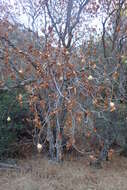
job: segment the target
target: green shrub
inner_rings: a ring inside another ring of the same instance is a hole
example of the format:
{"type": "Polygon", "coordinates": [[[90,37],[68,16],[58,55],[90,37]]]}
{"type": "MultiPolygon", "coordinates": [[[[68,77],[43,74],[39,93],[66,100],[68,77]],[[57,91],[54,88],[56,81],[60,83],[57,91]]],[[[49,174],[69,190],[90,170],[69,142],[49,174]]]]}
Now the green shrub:
{"type": "Polygon", "coordinates": [[[23,89],[14,89],[16,90],[9,91],[5,91],[0,93],[0,157],[4,155],[7,155],[11,153],[12,149],[11,148],[13,143],[14,145],[18,139],[18,135],[20,132],[25,126],[25,122],[24,118],[26,118],[28,114],[28,108],[27,99],[27,95],[23,89]],[[22,94],[22,104],[21,106],[17,98],[20,95],[22,94]]]}

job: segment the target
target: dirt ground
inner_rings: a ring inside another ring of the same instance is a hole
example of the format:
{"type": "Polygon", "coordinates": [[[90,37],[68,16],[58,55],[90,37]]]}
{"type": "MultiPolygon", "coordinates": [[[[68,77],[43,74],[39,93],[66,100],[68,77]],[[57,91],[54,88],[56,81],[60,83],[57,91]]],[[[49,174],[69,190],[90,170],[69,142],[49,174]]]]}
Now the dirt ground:
{"type": "Polygon", "coordinates": [[[21,160],[17,163],[23,168],[32,168],[28,171],[25,169],[23,169],[20,171],[9,171],[11,170],[1,171],[0,169],[0,190],[127,190],[127,158],[118,155],[114,155],[111,161],[107,161],[103,163],[103,169],[97,169],[89,167],[88,157],[81,157],[76,159],[71,157],[65,160],[62,164],[58,164],[50,162],[47,158],[42,155],[39,156],[34,156],[29,159],[21,160]]]}

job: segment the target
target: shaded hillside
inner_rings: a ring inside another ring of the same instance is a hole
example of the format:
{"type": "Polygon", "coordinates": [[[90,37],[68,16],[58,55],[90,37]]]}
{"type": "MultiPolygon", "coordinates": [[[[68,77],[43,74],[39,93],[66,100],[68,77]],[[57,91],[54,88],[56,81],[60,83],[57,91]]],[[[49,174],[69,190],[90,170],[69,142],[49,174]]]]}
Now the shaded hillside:
{"type": "MultiPolygon", "coordinates": [[[[23,77],[23,79],[28,79],[29,77],[32,78],[31,73],[31,68],[34,72],[32,65],[33,62],[36,67],[35,63],[39,61],[40,61],[41,57],[39,57],[44,48],[44,42],[42,38],[37,36],[37,34],[36,34],[31,31],[27,29],[25,29],[20,26],[13,25],[5,21],[1,21],[0,24],[0,76],[2,80],[7,79],[8,79],[7,72],[10,69],[20,73],[28,71],[26,76],[23,77]],[[5,65],[6,63],[7,67],[5,69],[5,65]]],[[[10,76],[12,79],[16,77],[11,72],[10,76]]]]}

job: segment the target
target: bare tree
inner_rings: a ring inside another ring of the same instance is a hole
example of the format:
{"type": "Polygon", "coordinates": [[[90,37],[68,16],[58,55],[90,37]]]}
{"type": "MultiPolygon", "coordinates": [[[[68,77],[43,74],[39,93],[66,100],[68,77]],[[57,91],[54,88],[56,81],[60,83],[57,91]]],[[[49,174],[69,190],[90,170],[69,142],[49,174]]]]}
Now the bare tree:
{"type": "Polygon", "coordinates": [[[72,43],[74,35],[75,30],[77,26],[80,22],[80,19],[81,15],[85,8],[85,6],[87,6],[90,1],[88,0],[78,1],[68,0],[66,3],[66,0],[63,6],[64,6],[64,16],[63,18],[62,11],[63,13],[62,9],[63,7],[61,6],[59,11],[59,7],[56,6],[60,4],[60,2],[59,0],[57,1],[46,1],[46,5],[48,14],[50,19],[51,19],[53,29],[54,27],[55,29],[55,30],[64,47],[69,49],[72,45],[72,43]],[[76,11],[75,9],[76,6],[76,11]],[[60,12],[61,10],[61,14],[60,12]]]}

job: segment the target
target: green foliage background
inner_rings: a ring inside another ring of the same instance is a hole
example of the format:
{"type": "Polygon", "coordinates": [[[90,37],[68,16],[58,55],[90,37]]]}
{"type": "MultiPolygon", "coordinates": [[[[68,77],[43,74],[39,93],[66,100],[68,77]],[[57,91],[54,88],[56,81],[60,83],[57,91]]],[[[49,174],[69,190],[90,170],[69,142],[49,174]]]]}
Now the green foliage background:
{"type": "Polygon", "coordinates": [[[14,150],[11,149],[12,144],[17,142],[18,138],[18,134],[25,126],[25,124],[23,120],[23,117],[26,117],[28,114],[28,108],[27,99],[27,95],[23,89],[15,89],[11,91],[8,91],[0,92],[0,157],[4,155],[6,156],[14,151],[14,150]],[[18,101],[16,97],[20,94],[18,93],[22,93],[23,97],[23,103],[21,107],[18,101]],[[12,119],[9,121],[7,121],[8,116],[9,117],[12,119]]]}

